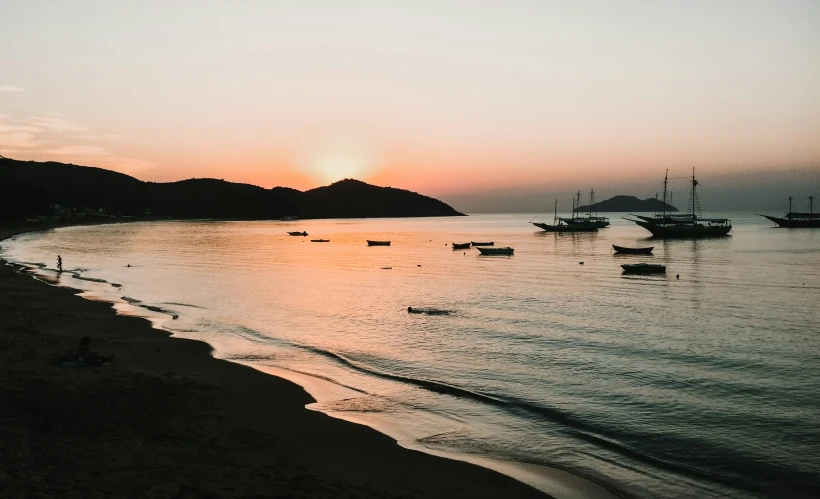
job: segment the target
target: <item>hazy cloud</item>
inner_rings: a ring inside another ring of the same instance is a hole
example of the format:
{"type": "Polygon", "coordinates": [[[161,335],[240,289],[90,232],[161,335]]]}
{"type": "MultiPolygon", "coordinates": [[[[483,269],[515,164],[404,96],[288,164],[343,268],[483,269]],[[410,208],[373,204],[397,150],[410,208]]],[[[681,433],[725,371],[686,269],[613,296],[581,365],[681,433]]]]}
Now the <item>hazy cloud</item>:
{"type": "Polygon", "coordinates": [[[124,135],[108,133],[98,134],[76,135],[76,132],[86,132],[88,127],[70,121],[65,114],[53,112],[18,121],[6,114],[0,114],[0,153],[24,153],[26,159],[62,161],[100,167],[125,173],[134,173],[155,167],[154,163],[139,159],[121,156],[107,151],[105,147],[95,144],[71,144],[76,141],[96,141],[111,144],[128,142],[130,137],[124,135]]]}
{"type": "Polygon", "coordinates": [[[38,126],[51,131],[60,132],[79,132],[86,131],[88,127],[74,123],[70,121],[61,113],[46,113],[45,115],[39,116],[34,116],[29,118],[29,123],[33,125],[38,126]]]}
{"type": "Polygon", "coordinates": [[[0,92],[23,92],[26,91],[22,88],[17,86],[9,85],[0,85],[0,92]]]}
{"type": "Polygon", "coordinates": [[[86,155],[107,154],[104,148],[99,146],[70,145],[61,147],[55,149],[43,150],[42,153],[65,155],[86,155]]]}
{"type": "MultiPolygon", "coordinates": [[[[40,144],[32,133],[24,132],[14,132],[12,133],[0,133],[0,153],[36,147],[40,144]]],[[[3,132],[2,125],[0,125],[0,132],[3,132]]]]}

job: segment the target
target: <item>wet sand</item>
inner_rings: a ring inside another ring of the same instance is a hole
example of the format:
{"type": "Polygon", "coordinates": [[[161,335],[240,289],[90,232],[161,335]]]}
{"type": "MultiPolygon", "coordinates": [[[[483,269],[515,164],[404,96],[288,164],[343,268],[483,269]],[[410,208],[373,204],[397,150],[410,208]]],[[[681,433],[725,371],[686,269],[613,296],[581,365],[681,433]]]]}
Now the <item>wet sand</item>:
{"type": "MultiPolygon", "coordinates": [[[[203,342],[170,337],[166,332],[153,328],[147,319],[117,315],[110,304],[85,300],[74,290],[52,286],[19,272],[16,266],[0,264],[0,402],[0,497],[125,498],[187,498],[384,497],[496,497],[545,498],[546,494],[492,470],[403,448],[392,439],[372,429],[303,408],[314,400],[299,386],[244,366],[211,357],[211,347],[203,342]],[[55,358],[76,352],[79,339],[86,334],[93,338],[91,350],[116,356],[110,366],[66,368],[52,362],[55,358]]],[[[0,231],[0,240],[13,231],[0,231]]]]}

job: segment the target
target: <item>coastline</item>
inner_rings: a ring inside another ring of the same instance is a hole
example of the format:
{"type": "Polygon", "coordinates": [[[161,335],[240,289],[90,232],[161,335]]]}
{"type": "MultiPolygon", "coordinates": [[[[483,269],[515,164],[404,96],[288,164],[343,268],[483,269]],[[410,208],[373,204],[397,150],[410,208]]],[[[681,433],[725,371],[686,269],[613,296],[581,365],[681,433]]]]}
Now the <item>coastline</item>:
{"type": "MultiPolygon", "coordinates": [[[[126,440],[160,441],[160,448],[150,450],[161,456],[189,452],[190,465],[181,473],[197,475],[205,463],[200,457],[215,452],[239,457],[226,460],[192,483],[205,483],[214,472],[230,477],[196,492],[183,482],[175,482],[166,475],[146,481],[180,491],[175,497],[222,497],[223,485],[225,497],[242,497],[249,494],[270,493],[273,481],[285,495],[306,497],[345,493],[353,497],[391,496],[420,497],[550,497],[510,477],[532,482],[502,463],[492,466],[474,459],[481,466],[465,463],[462,456],[437,457],[431,453],[405,448],[383,432],[304,408],[314,400],[294,381],[212,356],[212,348],[204,342],[171,337],[167,332],[153,327],[148,319],[117,315],[111,303],[79,299],[78,290],[55,287],[16,272],[7,264],[0,271],[0,315],[24,317],[24,322],[37,322],[38,337],[41,346],[48,344],[51,350],[39,352],[8,349],[4,356],[26,357],[25,366],[10,365],[30,371],[30,377],[65,387],[67,379],[72,391],[95,409],[91,418],[98,424],[107,411],[103,400],[88,400],[87,390],[75,384],[92,382],[152,398],[150,393],[143,393],[145,381],[159,385],[158,392],[168,396],[170,413],[148,413],[151,425],[143,425],[126,440]],[[69,369],[49,365],[47,357],[72,352],[83,333],[95,339],[94,349],[117,357],[111,366],[99,368],[69,369]],[[179,435],[181,421],[197,419],[203,428],[187,427],[179,435]],[[26,295],[25,305],[10,308],[9,301],[17,302],[21,295],[26,295]],[[176,421],[171,428],[159,418],[176,421]],[[252,434],[254,438],[239,438],[237,434],[252,434]],[[228,488],[241,484],[241,493],[228,488]],[[259,469],[264,480],[254,479],[259,469]],[[184,441],[182,450],[177,440],[182,437],[184,441]],[[294,476],[300,484],[293,489],[294,476]],[[175,441],[174,451],[166,446],[175,441]],[[195,400],[187,392],[193,388],[195,400]],[[43,339],[42,329],[49,330],[43,339]],[[64,322],[86,323],[69,325],[64,322]]],[[[588,497],[614,497],[599,486],[558,469],[575,480],[569,496],[588,497]]],[[[4,320],[0,340],[16,346],[15,335],[27,328],[15,328],[14,320],[4,320]]],[[[154,400],[126,401],[127,409],[156,405],[154,400]]],[[[18,233],[56,228],[39,227],[26,230],[0,231],[0,240],[18,233]]],[[[108,473],[100,470],[89,471],[87,483],[97,482],[108,473]]],[[[122,433],[110,427],[117,419],[117,413],[104,417],[106,432],[122,433]]],[[[66,423],[58,413],[50,424],[63,428],[66,423]]],[[[75,456],[83,446],[69,438],[75,456]]],[[[137,477],[124,474],[121,482],[128,485],[137,477]]],[[[121,459],[122,448],[118,445],[111,453],[121,459]]],[[[51,490],[65,495],[71,486],[51,490]]],[[[4,479],[0,475],[0,492],[4,491],[4,479]]],[[[143,470],[135,474],[143,479],[147,474],[143,470]]],[[[126,460],[138,457],[129,452],[126,460]]],[[[49,476],[51,485],[59,484],[49,476]]]]}

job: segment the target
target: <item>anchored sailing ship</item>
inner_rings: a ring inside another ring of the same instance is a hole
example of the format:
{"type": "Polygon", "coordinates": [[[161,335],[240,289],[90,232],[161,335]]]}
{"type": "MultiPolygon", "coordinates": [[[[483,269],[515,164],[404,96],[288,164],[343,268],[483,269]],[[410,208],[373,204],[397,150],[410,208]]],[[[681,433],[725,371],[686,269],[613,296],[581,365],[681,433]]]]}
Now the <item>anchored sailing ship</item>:
{"type": "Polygon", "coordinates": [[[536,226],[548,232],[597,232],[599,227],[579,224],[571,224],[566,221],[570,219],[559,218],[557,215],[557,198],[555,204],[553,225],[537,222],[531,222],[536,226]]]}
{"type": "Polygon", "coordinates": [[[808,213],[792,212],[792,196],[789,197],[789,212],[782,218],[764,215],[760,215],[776,223],[781,227],[794,228],[815,228],[820,227],[820,213],[817,214],[813,213],[813,196],[809,196],[809,206],[810,210],[808,213]]]}
{"type": "Polygon", "coordinates": [[[696,190],[697,182],[693,168],[691,196],[691,213],[682,215],[667,213],[666,208],[668,177],[668,169],[664,180],[663,201],[663,212],[652,217],[635,215],[639,220],[627,219],[648,230],[656,237],[713,237],[726,236],[732,228],[731,220],[723,218],[703,218],[698,216],[699,206],[696,190]]]}
{"type": "Polygon", "coordinates": [[[573,200],[573,210],[571,218],[562,218],[559,220],[571,225],[578,225],[587,227],[602,228],[608,227],[610,223],[608,218],[598,216],[594,198],[594,190],[590,190],[590,199],[587,207],[588,209],[586,216],[581,216],[580,211],[580,201],[581,191],[577,192],[576,196],[573,200]]]}

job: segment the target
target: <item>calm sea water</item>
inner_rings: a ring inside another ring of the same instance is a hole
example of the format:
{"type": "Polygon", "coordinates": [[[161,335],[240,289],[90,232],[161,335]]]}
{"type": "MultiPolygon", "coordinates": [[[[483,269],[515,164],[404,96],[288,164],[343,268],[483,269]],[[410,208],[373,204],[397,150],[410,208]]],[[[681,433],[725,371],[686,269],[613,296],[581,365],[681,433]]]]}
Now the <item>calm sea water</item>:
{"type": "MultiPolygon", "coordinates": [[[[730,238],[703,240],[651,241],[644,230],[612,215],[613,226],[594,234],[546,234],[528,224],[533,215],[489,215],[436,219],[328,220],[289,222],[161,222],[67,228],[21,236],[2,244],[6,258],[54,268],[57,253],[76,276],[109,282],[83,281],[63,272],[61,283],[87,289],[100,296],[167,311],[164,326],[182,336],[204,339],[216,347],[217,355],[288,375],[319,393],[314,409],[373,425],[411,447],[529,465],[550,465],[581,475],[629,497],[819,497],[820,486],[820,230],[782,230],[749,214],[729,214],[735,227],[730,238]],[[480,257],[475,249],[453,252],[448,243],[487,240],[516,249],[514,257],[480,257]],[[667,264],[667,276],[624,276],[619,264],[642,261],[667,264]],[[610,244],[655,246],[654,257],[613,256],[610,244]],[[450,315],[407,314],[407,306],[447,309],[450,315]],[[391,247],[366,247],[365,239],[391,239],[391,247]],[[287,236],[287,231],[307,230],[308,238],[287,236]],[[321,236],[330,243],[308,242],[321,236]]],[[[541,488],[568,497],[560,486],[547,484],[541,488]]]]}

